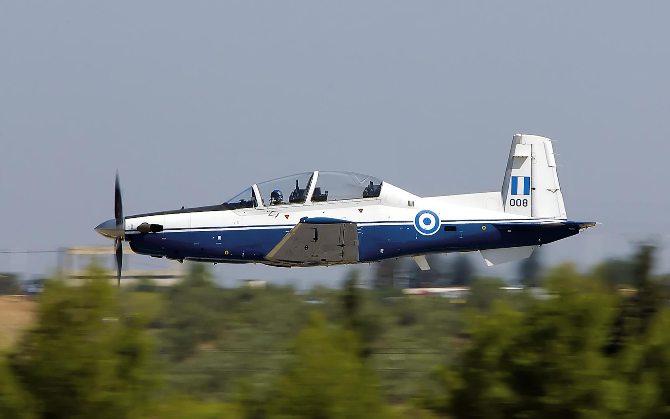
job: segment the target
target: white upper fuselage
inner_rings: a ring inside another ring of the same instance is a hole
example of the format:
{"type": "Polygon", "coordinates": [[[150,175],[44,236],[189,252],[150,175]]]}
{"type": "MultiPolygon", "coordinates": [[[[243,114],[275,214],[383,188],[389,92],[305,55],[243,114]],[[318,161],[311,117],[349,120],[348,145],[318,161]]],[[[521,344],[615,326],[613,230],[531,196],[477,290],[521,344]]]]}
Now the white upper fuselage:
{"type": "Polygon", "coordinates": [[[272,228],[297,224],[304,217],[312,218],[321,217],[337,219],[357,223],[386,223],[393,222],[404,223],[413,222],[417,211],[430,210],[436,213],[440,219],[448,222],[487,221],[515,220],[521,222],[532,218],[502,212],[501,192],[495,192],[422,198],[384,182],[379,197],[319,202],[309,202],[227,210],[209,210],[126,217],[126,234],[140,234],[136,230],[141,223],[156,224],[163,226],[164,231],[177,230],[216,230],[230,228],[272,228]]]}

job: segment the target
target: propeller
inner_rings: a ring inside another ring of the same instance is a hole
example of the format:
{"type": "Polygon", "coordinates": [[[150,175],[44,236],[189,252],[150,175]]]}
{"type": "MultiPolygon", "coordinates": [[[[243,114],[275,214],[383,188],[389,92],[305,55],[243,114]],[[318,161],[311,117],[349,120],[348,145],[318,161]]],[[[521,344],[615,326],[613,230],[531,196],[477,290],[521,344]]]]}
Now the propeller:
{"type": "MultiPolygon", "coordinates": [[[[122,199],[120,185],[118,171],[115,178],[115,191],[114,212],[116,227],[116,231],[121,231],[125,233],[125,230],[122,199]]],[[[117,272],[117,286],[120,287],[120,283],[123,260],[123,233],[122,235],[115,237],[115,256],[117,272]]]]}
{"type": "Polygon", "coordinates": [[[117,272],[117,286],[120,286],[123,254],[123,241],[125,234],[125,221],[123,211],[121,192],[118,172],[117,171],[115,183],[114,219],[111,219],[104,222],[95,227],[96,232],[108,238],[114,239],[115,257],[117,272]]]}

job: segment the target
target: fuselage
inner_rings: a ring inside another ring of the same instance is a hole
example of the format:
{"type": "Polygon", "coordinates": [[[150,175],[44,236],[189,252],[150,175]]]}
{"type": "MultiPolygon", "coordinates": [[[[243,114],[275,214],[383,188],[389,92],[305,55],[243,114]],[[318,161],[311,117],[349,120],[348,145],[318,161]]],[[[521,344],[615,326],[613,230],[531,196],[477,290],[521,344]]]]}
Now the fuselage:
{"type": "Polygon", "coordinates": [[[391,258],[441,252],[457,252],[540,245],[552,242],[579,233],[579,224],[563,220],[530,218],[503,212],[500,192],[421,198],[385,182],[379,196],[373,197],[332,201],[295,203],[232,209],[217,206],[136,215],[125,218],[125,238],[136,253],[179,260],[192,260],[222,263],[262,263],[284,266],[304,266],[304,264],[279,264],[267,259],[268,254],[301,220],[326,218],[355,223],[357,232],[358,258],[355,262],[371,262],[391,258]],[[160,232],[139,232],[138,227],[143,224],[162,226],[160,232]]]}
{"type": "Polygon", "coordinates": [[[115,191],[115,218],[95,227],[98,233],[116,240],[117,267],[122,265],[121,240],[129,241],[134,252],[151,256],[221,263],[261,263],[278,266],[308,266],[370,262],[412,255],[421,269],[430,269],[423,254],[480,251],[487,265],[503,263],[528,257],[536,247],[577,234],[596,223],[568,221],[551,140],[541,136],[518,134],[513,137],[501,190],[496,192],[430,197],[420,197],[372,176],[348,172],[317,171],[301,173],[255,184],[220,205],[143,214],[123,218],[120,189],[117,176],[115,191]]]}

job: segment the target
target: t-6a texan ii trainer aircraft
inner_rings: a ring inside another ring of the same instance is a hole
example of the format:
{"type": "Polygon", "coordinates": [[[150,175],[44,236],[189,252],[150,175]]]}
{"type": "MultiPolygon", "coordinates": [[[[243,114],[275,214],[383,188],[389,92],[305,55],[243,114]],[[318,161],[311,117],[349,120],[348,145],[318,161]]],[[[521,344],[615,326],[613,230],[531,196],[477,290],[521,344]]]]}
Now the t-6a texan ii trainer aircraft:
{"type": "Polygon", "coordinates": [[[374,177],[354,173],[317,171],[293,175],[253,185],[226,202],[218,205],[124,216],[117,175],[115,201],[115,218],[101,224],[94,229],[102,235],[115,239],[118,278],[120,278],[123,240],[128,241],[133,252],[156,257],[217,263],[258,263],[286,267],[363,263],[404,256],[412,256],[421,269],[430,269],[424,255],[431,253],[479,251],[488,265],[492,265],[528,257],[536,247],[574,235],[596,223],[568,221],[559,184],[551,141],[544,137],[529,135],[514,135],[501,191],[447,196],[420,197],[374,177]]]}

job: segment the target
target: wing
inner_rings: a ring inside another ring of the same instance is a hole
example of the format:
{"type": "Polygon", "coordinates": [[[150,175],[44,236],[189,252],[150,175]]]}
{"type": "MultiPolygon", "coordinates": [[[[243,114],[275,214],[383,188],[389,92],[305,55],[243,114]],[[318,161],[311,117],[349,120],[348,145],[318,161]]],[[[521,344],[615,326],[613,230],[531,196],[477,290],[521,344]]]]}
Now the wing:
{"type": "Polygon", "coordinates": [[[328,218],[304,218],[267,254],[266,259],[277,264],[300,265],[325,265],[355,263],[359,261],[357,227],[356,223],[328,218]]]}

